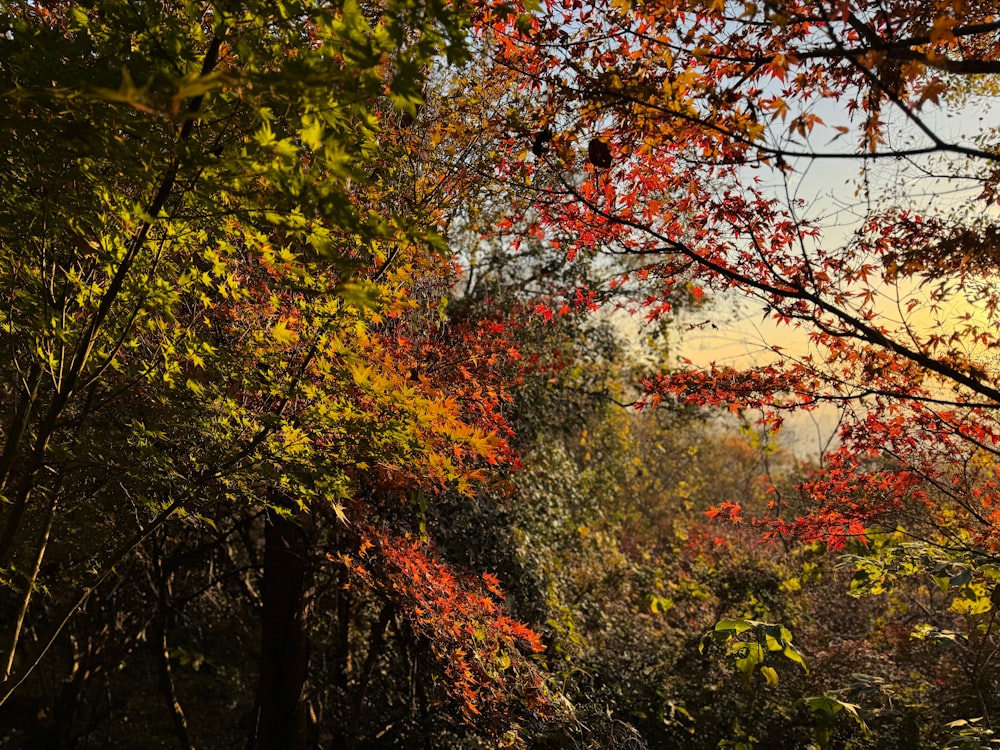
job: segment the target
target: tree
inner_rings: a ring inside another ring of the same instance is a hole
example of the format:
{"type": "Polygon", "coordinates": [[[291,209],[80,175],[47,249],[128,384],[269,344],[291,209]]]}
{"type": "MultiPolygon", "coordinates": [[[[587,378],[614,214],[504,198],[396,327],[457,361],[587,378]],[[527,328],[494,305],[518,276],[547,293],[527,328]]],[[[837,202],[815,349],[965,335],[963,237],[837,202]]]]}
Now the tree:
{"type": "Polygon", "coordinates": [[[774,345],[774,362],[744,372],[723,367],[665,373],[644,381],[650,404],[664,398],[763,411],[765,421],[777,428],[783,411],[833,403],[845,408],[838,446],[805,489],[816,504],[810,514],[773,522],[777,532],[796,531],[837,544],[883,514],[924,503],[929,486],[940,490],[939,501],[960,511],[986,549],[994,545],[993,480],[980,472],[974,478],[957,467],[996,456],[998,395],[992,376],[996,304],[990,287],[992,226],[983,211],[994,202],[997,158],[988,126],[966,138],[935,132],[928,109],[955,109],[989,87],[995,54],[996,22],[986,9],[957,4],[898,3],[885,9],[844,2],[744,4],[696,2],[665,6],[619,2],[593,4],[552,2],[512,17],[486,11],[498,65],[512,82],[534,89],[538,106],[520,121],[550,123],[553,147],[541,157],[528,157],[525,135],[512,136],[510,155],[501,167],[514,177],[544,175],[550,184],[534,207],[538,230],[570,252],[581,248],[645,258],[643,270],[669,289],[680,281],[713,291],[749,295],[778,324],[803,329],[810,349],[790,352],[774,345]],[[795,199],[790,182],[813,167],[852,159],[860,172],[858,218],[846,236],[823,226],[823,210],[795,199]],[[945,205],[922,207],[916,191],[890,190],[881,171],[886,164],[905,164],[895,179],[932,179],[931,188],[960,187],[945,205]],[[588,159],[583,146],[592,136],[609,139],[615,159],[609,170],[588,159]],[[889,463],[871,464],[872,456],[885,456],[889,463]]]}
{"type": "Polygon", "coordinates": [[[565,243],[648,258],[647,270],[667,286],[694,272],[706,288],[738,290],[760,300],[778,322],[808,329],[811,343],[823,356],[787,353],[782,362],[747,373],[718,371],[702,380],[684,372],[649,383],[650,395],[702,393],[705,400],[751,406],[808,407],[822,400],[869,404],[868,444],[856,433],[848,449],[857,455],[874,446],[897,447],[885,409],[913,409],[913,428],[931,432],[939,445],[983,443],[988,451],[990,414],[996,396],[983,355],[995,345],[988,319],[993,309],[981,281],[989,268],[988,227],[976,209],[991,202],[995,157],[986,128],[970,143],[933,132],[924,109],[957,105],[987,84],[980,78],[992,65],[994,21],[973,11],[958,23],[959,3],[934,10],[908,3],[877,11],[838,2],[748,6],[697,2],[661,9],[627,3],[596,4],[555,3],[513,19],[495,15],[496,57],[514,79],[536,88],[539,106],[523,120],[553,122],[553,149],[542,159],[525,158],[523,142],[514,141],[508,169],[521,173],[560,174],[561,188],[548,191],[536,207],[540,227],[565,243]],[[926,156],[939,174],[974,185],[936,215],[921,216],[902,194],[869,195],[858,211],[867,211],[847,239],[823,238],[821,219],[808,216],[808,206],[762,184],[762,177],[786,181],[815,162],[853,159],[872,182],[881,162],[926,156]],[[588,165],[582,150],[589,133],[608,134],[617,159],[611,171],[588,165]],[[914,282],[923,288],[926,305],[895,322],[878,299],[904,296],[914,282]],[[963,285],[982,305],[976,314],[951,320],[941,306],[963,285]],[[910,123],[906,138],[929,141],[911,147],[885,145],[895,134],[890,109],[910,123]],[[912,318],[915,312],[936,313],[947,333],[912,318]],[[816,110],[847,112],[843,123],[824,124],[816,110]],[[975,415],[985,433],[960,428],[975,415]],[[829,149],[816,145],[841,132],[829,149]],[[949,175],[944,160],[960,155],[949,175]]]}
{"type": "MultiPolygon", "coordinates": [[[[992,7],[963,2],[866,4],[842,0],[815,2],[555,2],[484,8],[479,23],[491,45],[498,75],[534,94],[534,106],[516,113],[501,174],[539,190],[529,215],[537,237],[571,255],[596,252],[639,259],[643,264],[622,277],[623,285],[641,275],[662,285],[644,306],[647,315],[662,315],[666,291],[680,287],[755,301],[776,327],[798,328],[805,343],[797,349],[771,342],[772,361],[747,369],[719,366],[667,370],[642,381],[651,406],[672,400],[758,413],[763,425],[776,432],[785,413],[834,403],[842,413],[836,442],[794,493],[773,492],[770,511],[757,516],[766,534],[824,541],[834,550],[877,529],[901,529],[946,551],[923,559],[923,576],[968,573],[976,601],[996,586],[992,569],[998,536],[996,461],[1000,432],[996,378],[995,209],[998,161],[994,123],[967,117],[996,88],[998,23],[992,7]],[[802,180],[849,164],[856,191],[821,200],[798,197],[802,180]],[[552,133],[545,149],[532,149],[536,132],[552,133]],[[966,119],[962,129],[947,128],[943,114],[966,119]]],[[[737,503],[724,503],[715,512],[739,520],[747,518],[737,503]]],[[[987,614],[971,626],[989,637],[993,621],[987,614]]]]}
{"type": "MultiPolygon", "coordinates": [[[[255,747],[304,747],[311,604],[316,583],[357,589],[365,605],[338,612],[344,635],[357,625],[368,629],[368,664],[355,682],[360,702],[391,625],[430,652],[451,706],[477,731],[518,741],[518,721],[547,712],[550,699],[531,656],[538,638],[506,613],[497,581],[453,570],[420,532],[414,508],[449,491],[468,496],[486,477],[485,466],[507,462],[503,361],[517,353],[495,320],[448,321],[442,306],[454,269],[442,235],[459,181],[429,159],[410,158],[429,134],[418,113],[431,64],[464,56],[467,13],[449,4],[345,3],[218,4],[48,3],[4,6],[0,60],[10,131],[2,150],[12,186],[2,200],[3,340],[11,361],[2,374],[7,411],[0,462],[5,504],[0,522],[0,560],[5,588],[2,703],[46,705],[47,676],[66,683],[54,712],[42,711],[17,738],[50,746],[69,746],[103,719],[92,685],[149,651],[178,744],[190,748],[198,735],[179,688],[178,666],[205,661],[172,644],[188,612],[198,610],[216,586],[236,603],[233,574],[244,580],[241,614],[262,613],[257,702],[247,731],[255,747]],[[467,597],[457,614],[449,595],[467,597]]],[[[253,692],[241,672],[239,700],[253,692]]]]}

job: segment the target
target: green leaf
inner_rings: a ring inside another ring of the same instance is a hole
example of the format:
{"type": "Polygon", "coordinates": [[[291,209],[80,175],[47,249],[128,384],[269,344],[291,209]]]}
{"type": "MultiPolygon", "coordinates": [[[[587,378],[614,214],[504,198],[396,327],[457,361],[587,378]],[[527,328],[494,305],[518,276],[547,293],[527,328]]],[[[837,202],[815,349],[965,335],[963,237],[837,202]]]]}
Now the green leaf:
{"type": "Polygon", "coordinates": [[[336,291],[343,298],[345,303],[349,305],[353,305],[360,309],[371,309],[377,306],[380,290],[378,286],[369,282],[363,281],[349,281],[339,285],[336,291]]]}
{"type": "MultiPolygon", "coordinates": [[[[819,716],[822,723],[821,726],[830,727],[838,713],[842,712],[851,717],[865,735],[870,736],[869,728],[861,715],[859,706],[839,699],[830,693],[804,698],[803,702],[811,711],[819,716]]],[[[825,746],[825,742],[821,741],[821,746],[825,746]]]]}
{"type": "Polygon", "coordinates": [[[810,672],[804,658],[800,652],[795,647],[790,644],[786,643],[782,651],[782,655],[801,666],[806,673],[810,672]]]}
{"type": "Polygon", "coordinates": [[[732,618],[724,618],[718,621],[714,629],[717,632],[722,632],[738,634],[746,631],[752,628],[756,623],[752,621],[740,618],[736,619],[732,618]]]}
{"type": "Polygon", "coordinates": [[[323,144],[324,129],[323,124],[318,118],[310,117],[306,117],[302,119],[306,126],[300,132],[300,137],[304,145],[314,151],[318,151],[322,148],[323,144]]]}
{"type": "Polygon", "coordinates": [[[763,663],[765,656],[764,650],[758,643],[743,643],[734,646],[731,652],[735,657],[735,665],[745,676],[749,676],[757,666],[763,663]]]}

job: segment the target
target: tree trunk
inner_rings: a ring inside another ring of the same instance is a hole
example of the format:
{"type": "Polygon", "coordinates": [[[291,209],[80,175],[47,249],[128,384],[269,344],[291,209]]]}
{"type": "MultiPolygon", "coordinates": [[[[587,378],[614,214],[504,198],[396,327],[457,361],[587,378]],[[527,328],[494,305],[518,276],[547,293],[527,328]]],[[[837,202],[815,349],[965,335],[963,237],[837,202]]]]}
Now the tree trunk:
{"type": "Polygon", "coordinates": [[[257,750],[305,750],[307,743],[306,720],[303,689],[307,674],[309,655],[309,644],[307,630],[307,591],[310,575],[307,557],[308,543],[305,530],[290,517],[274,514],[265,527],[262,632],[255,740],[253,747],[257,750]]]}

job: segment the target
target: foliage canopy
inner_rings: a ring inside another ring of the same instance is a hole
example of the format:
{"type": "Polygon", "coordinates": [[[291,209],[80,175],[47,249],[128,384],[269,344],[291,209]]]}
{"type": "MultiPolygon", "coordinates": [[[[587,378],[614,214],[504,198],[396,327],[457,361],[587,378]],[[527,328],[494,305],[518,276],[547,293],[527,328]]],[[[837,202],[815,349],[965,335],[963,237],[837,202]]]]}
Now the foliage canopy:
{"type": "MultiPolygon", "coordinates": [[[[823,747],[844,731],[860,746],[872,739],[854,694],[881,695],[886,726],[920,727],[878,679],[856,679],[850,695],[836,692],[838,640],[803,587],[826,576],[856,595],[889,593],[894,603],[871,620],[899,625],[905,596],[927,615],[904,635],[872,626],[905,665],[904,641],[945,649],[966,693],[946,710],[954,746],[989,738],[1000,519],[997,255],[998,133],[992,121],[949,130],[939,113],[967,113],[993,96],[1000,67],[1000,21],[991,3],[827,0],[561,0],[469,4],[443,1],[11,2],[0,4],[3,192],[0,196],[0,400],[1,727],[21,746],[70,747],[108,723],[146,665],[175,745],[232,742],[203,732],[185,708],[206,662],[230,693],[206,699],[246,714],[241,731],[253,747],[404,746],[418,738],[478,746],[541,743],[671,742],[725,713],[738,747],[796,721],[823,747]],[[629,309],[663,333],[676,309],[737,296],[762,306],[765,318],[805,333],[802,350],[770,345],[772,360],[752,367],[669,365],[661,338],[637,354],[600,310],[629,309]],[[814,462],[798,466],[775,442],[785,413],[834,405],[842,414],[835,443],[814,462]],[[857,192],[846,207],[796,197],[800,181],[848,163],[857,192]],[[756,686],[803,699],[769,717],[751,692],[756,686]],[[704,415],[720,407],[739,416],[743,433],[721,437],[704,415]],[[741,525],[783,547],[780,561],[763,561],[741,525]],[[813,560],[825,549],[846,551],[849,575],[813,560]],[[817,672],[830,680],[811,696],[799,688],[817,672]],[[250,652],[258,657],[253,674],[233,667],[250,652]],[[728,683],[717,656],[742,674],[728,683]],[[704,684],[681,684],[685,667],[704,684]]],[[[912,707],[935,690],[922,675],[901,703],[912,707]]]]}

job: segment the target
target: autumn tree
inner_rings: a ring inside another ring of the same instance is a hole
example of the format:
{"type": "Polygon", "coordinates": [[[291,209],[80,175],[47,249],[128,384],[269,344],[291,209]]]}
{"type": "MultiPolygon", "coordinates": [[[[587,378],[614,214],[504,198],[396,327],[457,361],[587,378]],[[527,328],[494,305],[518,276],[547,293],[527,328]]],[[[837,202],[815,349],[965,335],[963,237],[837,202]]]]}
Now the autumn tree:
{"type": "Polygon", "coordinates": [[[894,451],[896,433],[885,409],[915,409],[911,426],[935,436],[934,444],[988,450],[990,404],[997,398],[989,377],[992,308],[983,279],[989,268],[989,230],[981,208],[992,202],[995,158],[987,125],[966,139],[932,129],[931,109],[960,106],[985,88],[994,50],[995,22],[986,9],[947,3],[930,11],[922,4],[900,4],[889,11],[838,3],[685,5],[550,3],[515,17],[493,16],[496,57],[513,81],[536,89],[538,108],[518,121],[525,132],[513,143],[508,169],[560,181],[537,206],[540,226],[569,250],[585,247],[643,257],[666,289],[683,273],[695,273],[707,289],[742,291],[759,300],[777,322],[806,329],[816,354],[790,352],[778,363],[747,373],[718,371],[706,378],[682,372],[648,383],[650,395],[675,393],[726,404],[787,408],[827,401],[865,404],[866,436],[845,428],[845,450],[861,456],[877,445],[894,451]],[[866,181],[859,221],[845,238],[832,235],[801,201],[792,200],[780,186],[812,165],[854,160],[866,181]],[[920,160],[915,167],[970,188],[922,215],[917,197],[887,190],[878,194],[882,163],[920,160]],[[531,131],[537,124],[553,129],[552,147],[540,157],[528,156],[531,131]],[[942,306],[962,288],[978,306],[948,319],[942,306]],[[595,163],[587,145],[604,139],[616,155],[610,169],[595,163]],[[885,300],[901,299],[902,319],[892,318],[885,300]],[[960,428],[971,419],[980,429],[960,428]]]}
{"type": "Polygon", "coordinates": [[[12,184],[2,201],[3,338],[10,360],[2,375],[6,405],[0,472],[4,492],[0,552],[5,590],[2,702],[17,739],[53,747],[71,745],[117,710],[94,696],[99,678],[127,687],[121,666],[149,654],[172,733],[182,747],[199,743],[179,667],[205,662],[196,649],[178,645],[188,611],[205,613],[216,591],[246,616],[262,612],[257,680],[241,672],[236,693],[252,746],[291,748],[308,742],[309,614],[317,600],[342,604],[333,661],[351,670],[348,648],[368,641],[360,670],[338,676],[358,694],[325,721],[351,743],[359,742],[354,717],[381,661],[390,630],[443,686],[430,696],[449,705],[452,724],[517,744],[523,719],[552,709],[543,674],[530,655],[541,648],[536,634],[510,617],[497,579],[452,567],[422,530],[420,507],[449,492],[467,498],[487,477],[486,468],[508,462],[504,361],[517,353],[497,320],[449,320],[443,309],[454,270],[443,233],[462,180],[429,155],[442,142],[428,125],[423,90],[433,63],[460,60],[465,54],[468,14],[457,6],[389,3],[376,7],[349,3],[220,4],[48,3],[4,6],[0,62],[8,111],[4,158],[12,184]],[[352,594],[319,598],[317,584],[352,594]]]}
{"type": "MultiPolygon", "coordinates": [[[[996,127],[988,115],[977,116],[996,87],[998,23],[993,5],[962,2],[869,4],[850,2],[560,2],[485,7],[477,20],[491,47],[497,75],[534,94],[534,107],[510,113],[510,144],[498,172],[539,191],[527,215],[538,237],[571,256],[596,252],[641,260],[619,283],[641,277],[657,279],[662,290],[644,301],[642,312],[653,317],[667,312],[665,293],[679,286],[751,300],[778,333],[791,329],[802,343],[792,346],[770,341],[771,360],[746,369],[721,365],[666,370],[643,381],[649,406],[672,400],[754,412],[774,431],[788,412],[833,404],[842,414],[835,443],[795,493],[773,493],[771,510],[758,519],[767,535],[799,535],[837,548],[876,529],[904,529],[933,546],[893,548],[927,578],[949,572],[947,608],[955,595],[977,601],[985,614],[971,626],[991,634],[989,593],[995,585],[997,420],[995,255],[996,127]],[[851,184],[843,195],[826,186],[845,179],[851,184]],[[810,194],[810,179],[827,181],[810,194]]],[[[716,509],[730,519],[751,520],[737,502],[716,509]]],[[[970,709],[988,717],[993,708],[984,704],[970,709]]]]}

